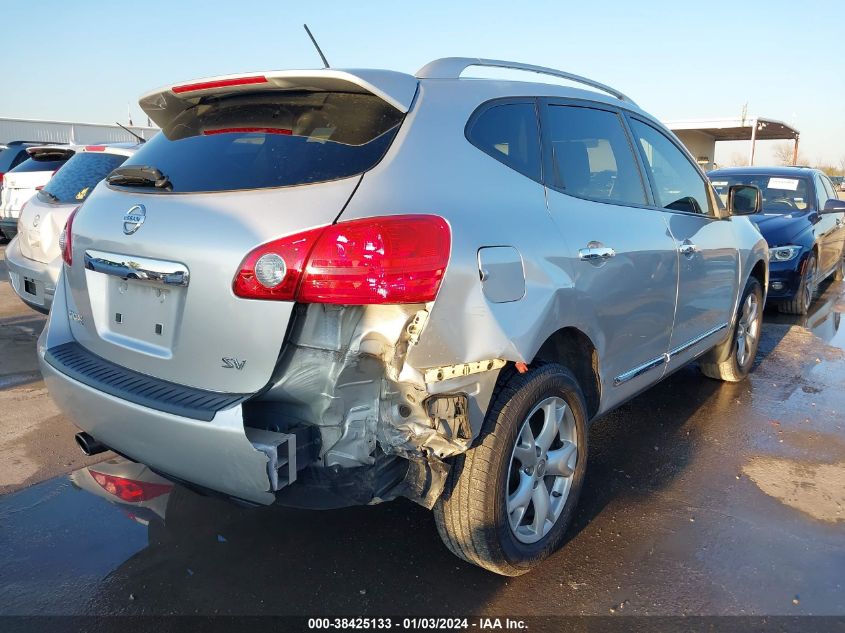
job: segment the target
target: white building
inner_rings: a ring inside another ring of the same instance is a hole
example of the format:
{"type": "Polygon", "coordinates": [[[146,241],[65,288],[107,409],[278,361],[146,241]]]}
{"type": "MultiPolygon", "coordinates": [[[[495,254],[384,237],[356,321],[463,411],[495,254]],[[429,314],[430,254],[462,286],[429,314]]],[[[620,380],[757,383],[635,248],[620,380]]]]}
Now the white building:
{"type": "MultiPolygon", "coordinates": [[[[132,142],[137,141],[133,136],[116,124],[102,124],[24,119],[0,118],[0,145],[13,141],[29,141],[41,143],[64,143],[85,145],[90,144],[125,142],[132,142]]],[[[136,126],[127,126],[131,131],[145,139],[149,139],[158,132],[159,128],[136,126]]]]}

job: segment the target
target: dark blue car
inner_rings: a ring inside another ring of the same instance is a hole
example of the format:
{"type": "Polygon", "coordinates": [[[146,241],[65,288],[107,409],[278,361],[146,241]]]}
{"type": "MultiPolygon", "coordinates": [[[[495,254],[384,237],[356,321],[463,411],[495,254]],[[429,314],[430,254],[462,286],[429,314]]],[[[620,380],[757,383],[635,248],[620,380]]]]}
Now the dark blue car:
{"type": "Polygon", "coordinates": [[[717,193],[725,202],[729,186],[737,184],[755,185],[762,193],[762,212],[747,217],[755,223],[770,247],[770,272],[768,300],[778,304],[781,311],[793,314],[806,314],[813,300],[818,284],[832,274],[839,281],[845,276],[845,202],[838,199],[834,186],[826,175],[819,170],[803,167],[739,167],[714,170],[708,174],[717,193]]]}

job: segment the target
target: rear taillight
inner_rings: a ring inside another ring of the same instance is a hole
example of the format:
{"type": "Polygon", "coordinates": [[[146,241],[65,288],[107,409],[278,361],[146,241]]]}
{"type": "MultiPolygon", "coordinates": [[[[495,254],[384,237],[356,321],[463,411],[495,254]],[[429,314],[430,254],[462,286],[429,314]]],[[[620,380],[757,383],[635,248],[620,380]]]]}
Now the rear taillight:
{"type": "Polygon", "coordinates": [[[348,221],[280,239],[260,246],[246,257],[234,281],[233,288],[236,296],[253,299],[294,300],[306,303],[323,303],[352,305],[417,303],[428,302],[435,298],[447,266],[451,245],[450,228],[443,218],[431,215],[401,215],[348,221]]]}
{"type": "Polygon", "coordinates": [[[108,493],[117,497],[123,501],[133,503],[148,501],[171,491],[174,485],[139,481],[111,475],[89,469],[89,472],[97,483],[108,493]]]}
{"type": "Polygon", "coordinates": [[[2,187],[4,178],[4,172],[0,172],[0,187],[2,187]]]}
{"type": "Polygon", "coordinates": [[[287,237],[262,245],[255,249],[244,259],[234,280],[233,289],[236,295],[244,298],[282,300],[294,300],[306,260],[309,253],[324,229],[320,228],[287,237]],[[266,273],[274,256],[282,260],[284,264],[284,273],[276,284],[270,283],[271,279],[260,273],[266,273]]]}
{"type": "Polygon", "coordinates": [[[72,211],[67,220],[65,226],[60,235],[58,243],[61,251],[63,260],[67,266],[72,266],[72,228],[74,219],[80,207],[77,207],[72,211]]]}

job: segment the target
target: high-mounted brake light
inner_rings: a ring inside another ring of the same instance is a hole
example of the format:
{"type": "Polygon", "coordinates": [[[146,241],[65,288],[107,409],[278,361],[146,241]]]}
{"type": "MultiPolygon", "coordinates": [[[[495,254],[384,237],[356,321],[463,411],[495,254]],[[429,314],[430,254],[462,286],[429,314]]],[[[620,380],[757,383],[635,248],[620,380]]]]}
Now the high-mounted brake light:
{"type": "Polygon", "coordinates": [[[106,149],[104,145],[89,145],[84,147],[85,151],[90,152],[102,152],[106,149]]]}
{"type": "Polygon", "coordinates": [[[399,215],[348,221],[291,236],[262,245],[247,255],[234,281],[233,289],[237,297],[349,305],[424,303],[436,297],[448,263],[451,246],[450,228],[442,217],[430,215],[399,215]]]}
{"type": "Polygon", "coordinates": [[[72,228],[74,219],[80,207],[76,207],[69,215],[64,228],[59,237],[58,243],[61,251],[63,260],[67,266],[72,266],[72,228]]]}
{"type": "Polygon", "coordinates": [[[171,492],[173,488],[173,484],[166,484],[140,481],[112,475],[89,469],[89,472],[97,483],[108,493],[117,497],[125,502],[139,502],[148,501],[164,494],[171,492]]]}
{"type": "Polygon", "coordinates": [[[173,93],[180,94],[217,88],[232,87],[244,85],[251,85],[268,83],[267,77],[262,75],[258,76],[250,76],[186,84],[172,87],[173,93]]]}
{"type": "Polygon", "coordinates": [[[224,128],[205,130],[201,133],[205,136],[229,133],[260,133],[284,135],[292,135],[292,130],[283,128],[255,127],[234,127],[230,128],[224,128]]]}

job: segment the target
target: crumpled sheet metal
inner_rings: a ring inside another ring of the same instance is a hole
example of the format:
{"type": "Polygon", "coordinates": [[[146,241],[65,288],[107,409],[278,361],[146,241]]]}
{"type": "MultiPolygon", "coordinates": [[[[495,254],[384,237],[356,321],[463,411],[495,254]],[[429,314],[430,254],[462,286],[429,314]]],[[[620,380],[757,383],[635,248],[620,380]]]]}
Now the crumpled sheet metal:
{"type": "Polygon", "coordinates": [[[376,441],[385,452],[420,458],[431,456],[441,459],[464,452],[479,431],[499,371],[487,371],[463,375],[429,384],[425,383],[425,368],[410,367],[406,360],[409,350],[423,337],[428,313],[425,305],[334,306],[316,305],[299,306],[277,373],[278,379],[264,398],[287,402],[292,416],[320,427],[323,447],[321,457],[325,466],[371,464],[376,441]],[[461,435],[450,432],[456,422],[433,418],[427,408],[426,399],[441,394],[466,394],[465,418],[469,431],[461,435]]]}

